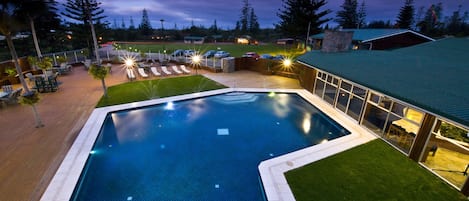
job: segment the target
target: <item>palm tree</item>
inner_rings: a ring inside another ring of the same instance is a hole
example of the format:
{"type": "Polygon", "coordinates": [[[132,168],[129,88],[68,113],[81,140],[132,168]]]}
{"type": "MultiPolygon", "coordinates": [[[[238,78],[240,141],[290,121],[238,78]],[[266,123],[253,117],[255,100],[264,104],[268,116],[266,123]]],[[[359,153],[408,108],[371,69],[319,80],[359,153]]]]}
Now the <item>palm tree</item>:
{"type": "Polygon", "coordinates": [[[24,1],[21,5],[20,10],[21,16],[25,17],[26,19],[24,20],[29,21],[30,26],[33,39],[38,58],[42,58],[42,54],[39,46],[37,36],[36,37],[35,19],[43,15],[45,15],[52,11],[56,9],[55,6],[56,3],[55,0],[35,0],[33,1],[24,1]]]}
{"type": "Polygon", "coordinates": [[[101,80],[102,85],[104,93],[104,95],[103,96],[107,98],[107,88],[105,83],[105,79],[109,73],[109,69],[104,67],[93,64],[93,65],[90,66],[89,72],[93,77],[94,79],[101,80]]]}
{"type": "Polygon", "coordinates": [[[1,0],[0,3],[0,11],[1,9],[0,18],[0,33],[4,35],[12,57],[13,62],[20,79],[20,81],[24,88],[25,92],[29,92],[29,89],[26,83],[20,66],[18,62],[18,57],[14,46],[12,36],[21,28],[21,24],[19,16],[19,8],[21,3],[15,1],[1,0]]]}
{"type": "MultiPolygon", "coordinates": [[[[22,70],[18,62],[18,57],[14,45],[12,37],[21,27],[22,24],[19,16],[20,12],[19,11],[20,7],[23,2],[4,0],[0,0],[0,33],[4,35],[11,54],[14,65],[19,76],[20,81],[26,94],[30,94],[35,92],[31,92],[26,82],[22,73],[22,70]]],[[[35,116],[36,122],[36,127],[42,127],[43,125],[37,113],[36,107],[33,102],[31,105],[35,116]]]]}

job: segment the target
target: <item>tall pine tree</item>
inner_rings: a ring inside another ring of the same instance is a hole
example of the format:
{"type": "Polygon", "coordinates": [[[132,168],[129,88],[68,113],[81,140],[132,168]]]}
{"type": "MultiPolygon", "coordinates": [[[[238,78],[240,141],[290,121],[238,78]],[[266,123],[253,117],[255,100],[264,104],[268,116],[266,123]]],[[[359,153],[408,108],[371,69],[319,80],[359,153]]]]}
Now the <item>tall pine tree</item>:
{"type": "Polygon", "coordinates": [[[324,17],[328,14],[332,12],[328,9],[320,11],[321,7],[322,7],[326,4],[326,0],[283,0],[283,9],[279,9],[277,15],[281,20],[276,26],[277,29],[280,30],[285,37],[291,37],[300,39],[304,39],[307,35],[308,29],[309,24],[310,26],[310,33],[314,34],[322,32],[320,26],[325,23],[332,20],[324,17]]]}
{"type": "Polygon", "coordinates": [[[241,14],[239,22],[239,28],[240,34],[248,34],[248,30],[249,26],[248,24],[249,20],[249,14],[250,6],[248,0],[243,0],[243,6],[241,10],[241,14]]]}
{"type": "Polygon", "coordinates": [[[251,35],[256,36],[258,34],[260,30],[260,26],[257,19],[258,19],[256,14],[255,13],[253,8],[251,8],[251,11],[249,17],[249,32],[251,35]]]}
{"type": "Polygon", "coordinates": [[[73,37],[76,39],[81,39],[80,35],[87,39],[88,48],[90,45],[89,36],[91,35],[93,39],[93,44],[92,46],[94,50],[96,58],[99,59],[99,55],[97,51],[97,45],[96,34],[94,28],[94,21],[98,21],[97,22],[106,17],[103,15],[104,11],[103,9],[99,7],[99,3],[95,0],[67,0],[65,7],[65,12],[60,13],[63,15],[77,21],[83,22],[83,24],[76,24],[76,26],[70,26],[75,28],[74,33],[78,33],[78,37],[73,37]],[[84,27],[89,24],[91,28],[91,33],[86,31],[87,29],[84,27]]]}
{"type": "Polygon", "coordinates": [[[413,3],[414,3],[413,0],[405,0],[404,6],[402,7],[401,8],[397,18],[397,20],[396,22],[399,28],[408,29],[409,29],[412,27],[414,20],[414,13],[415,11],[413,3]]]}
{"type": "Polygon", "coordinates": [[[366,26],[366,8],[365,1],[363,0],[358,10],[357,15],[357,28],[361,28],[365,26],[366,26]]]}
{"type": "Polygon", "coordinates": [[[152,34],[153,32],[153,31],[146,9],[143,9],[142,14],[142,20],[140,26],[139,24],[139,29],[142,35],[144,36],[148,36],[152,34]]]}
{"type": "Polygon", "coordinates": [[[336,22],[343,28],[355,28],[359,25],[358,18],[357,9],[358,5],[357,0],[344,0],[344,2],[341,6],[342,10],[338,11],[336,17],[336,22]]]}

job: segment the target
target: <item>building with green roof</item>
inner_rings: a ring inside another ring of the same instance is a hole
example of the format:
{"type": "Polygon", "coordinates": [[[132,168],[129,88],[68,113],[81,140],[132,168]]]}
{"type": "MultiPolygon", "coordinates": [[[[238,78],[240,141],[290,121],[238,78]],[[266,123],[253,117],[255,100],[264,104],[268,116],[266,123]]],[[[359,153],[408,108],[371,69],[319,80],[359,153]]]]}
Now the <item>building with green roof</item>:
{"type": "MultiPolygon", "coordinates": [[[[352,49],[369,50],[386,50],[399,48],[411,46],[431,41],[435,41],[432,38],[419,33],[412,30],[404,29],[341,29],[340,32],[353,32],[352,41],[352,49]]],[[[325,33],[320,33],[309,37],[309,40],[312,41],[313,49],[322,49],[322,43],[325,37],[325,33]]]]}
{"type": "Polygon", "coordinates": [[[319,51],[312,51],[299,57],[297,61],[305,66],[302,82],[303,86],[354,120],[359,124],[369,129],[400,151],[421,164],[467,195],[469,194],[469,185],[466,181],[469,163],[469,38],[446,38],[409,47],[387,51],[365,51],[361,50],[353,51],[330,53],[319,51]]]}

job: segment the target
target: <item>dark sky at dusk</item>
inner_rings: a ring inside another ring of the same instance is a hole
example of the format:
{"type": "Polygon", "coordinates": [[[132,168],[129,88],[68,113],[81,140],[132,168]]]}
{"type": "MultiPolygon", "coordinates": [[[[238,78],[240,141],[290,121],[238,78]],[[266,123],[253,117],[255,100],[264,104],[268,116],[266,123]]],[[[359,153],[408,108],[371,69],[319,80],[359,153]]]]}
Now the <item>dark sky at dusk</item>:
{"type": "MultiPolygon", "coordinates": [[[[209,28],[216,20],[219,28],[226,29],[231,29],[235,27],[236,22],[241,14],[242,0],[138,0],[97,0],[102,3],[101,7],[105,10],[106,20],[113,25],[115,19],[119,27],[123,19],[127,28],[130,24],[130,18],[132,17],[136,27],[140,24],[142,16],[142,11],[145,7],[147,11],[153,28],[161,28],[161,24],[160,19],[164,19],[164,28],[174,28],[176,24],[178,29],[190,27],[192,20],[196,26],[202,25],[209,28]]],[[[375,20],[390,20],[394,23],[399,10],[404,5],[404,0],[365,0],[367,11],[366,21],[369,22],[375,20]]],[[[280,21],[277,15],[278,11],[283,5],[282,0],[251,0],[249,2],[253,8],[260,24],[261,28],[271,27],[280,21]]],[[[443,2],[443,8],[444,16],[449,16],[457,9],[459,4],[463,6],[462,11],[469,11],[469,0],[414,0],[416,9],[422,6],[426,9],[433,3],[443,2]]],[[[328,17],[335,18],[336,14],[344,0],[329,0],[324,9],[329,9],[333,11],[328,17]]],[[[58,0],[59,4],[65,2],[65,0],[58,0]]],[[[330,26],[335,26],[334,22],[330,22],[330,26]]],[[[359,0],[359,4],[363,1],[359,0]]]]}

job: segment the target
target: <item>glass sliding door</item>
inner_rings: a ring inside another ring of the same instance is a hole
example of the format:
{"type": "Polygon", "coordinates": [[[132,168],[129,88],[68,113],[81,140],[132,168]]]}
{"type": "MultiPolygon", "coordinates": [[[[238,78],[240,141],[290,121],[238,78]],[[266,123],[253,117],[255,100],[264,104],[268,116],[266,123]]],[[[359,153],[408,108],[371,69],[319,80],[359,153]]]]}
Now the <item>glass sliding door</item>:
{"type": "Polygon", "coordinates": [[[435,123],[431,136],[428,140],[426,147],[422,155],[421,160],[422,164],[429,168],[452,184],[459,188],[461,188],[466,180],[469,173],[469,129],[461,127],[450,122],[439,119],[435,123]]]}

